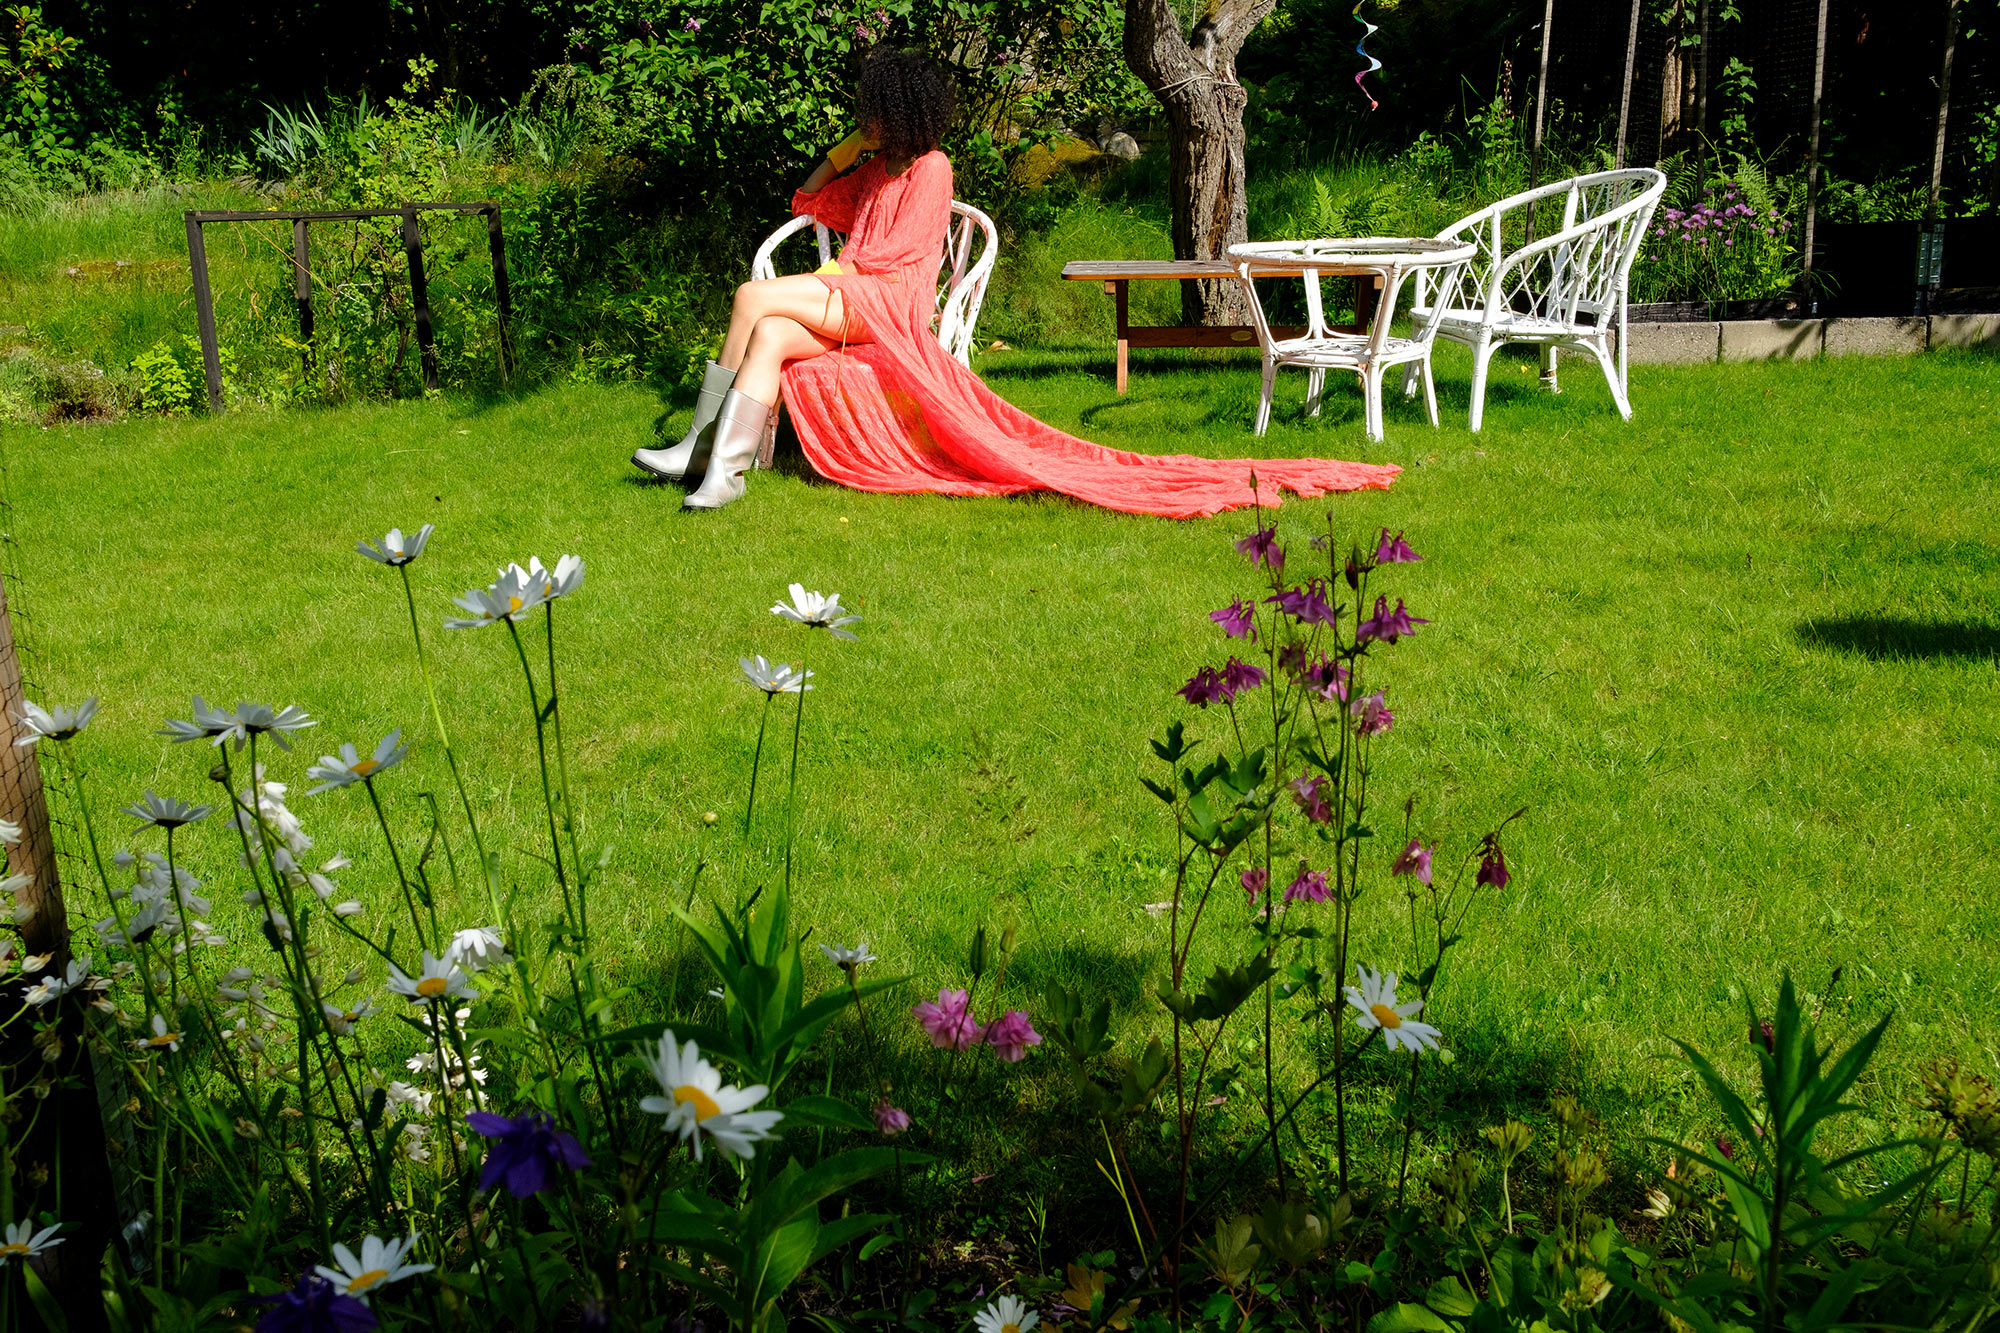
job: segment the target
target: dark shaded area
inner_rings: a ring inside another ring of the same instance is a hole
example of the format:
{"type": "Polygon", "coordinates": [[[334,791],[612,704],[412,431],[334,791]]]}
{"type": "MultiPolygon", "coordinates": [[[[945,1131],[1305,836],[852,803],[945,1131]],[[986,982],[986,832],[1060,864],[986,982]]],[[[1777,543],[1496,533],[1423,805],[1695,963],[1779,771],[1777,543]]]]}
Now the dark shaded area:
{"type": "Polygon", "coordinates": [[[1875,660],[1962,659],[1993,658],[2000,655],[2000,627],[1961,621],[1931,622],[1893,616],[1865,615],[1802,622],[1794,632],[1804,644],[1851,653],[1875,660]]]}

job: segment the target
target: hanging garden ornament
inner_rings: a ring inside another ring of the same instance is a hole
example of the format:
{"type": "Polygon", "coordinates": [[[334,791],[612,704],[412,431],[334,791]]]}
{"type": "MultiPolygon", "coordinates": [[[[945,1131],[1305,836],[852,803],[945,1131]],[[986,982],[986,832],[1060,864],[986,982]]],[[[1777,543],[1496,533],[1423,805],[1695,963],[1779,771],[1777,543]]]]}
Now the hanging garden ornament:
{"type": "Polygon", "coordinates": [[[1365,30],[1355,49],[1356,53],[1369,61],[1369,67],[1355,75],[1356,86],[1369,101],[1371,112],[1380,106],[1363,82],[1366,76],[1382,68],[1382,62],[1365,50],[1365,41],[1380,29],[1362,16],[1362,10],[1368,0],[1359,0],[1352,11],[1355,19],[1365,30]]]}

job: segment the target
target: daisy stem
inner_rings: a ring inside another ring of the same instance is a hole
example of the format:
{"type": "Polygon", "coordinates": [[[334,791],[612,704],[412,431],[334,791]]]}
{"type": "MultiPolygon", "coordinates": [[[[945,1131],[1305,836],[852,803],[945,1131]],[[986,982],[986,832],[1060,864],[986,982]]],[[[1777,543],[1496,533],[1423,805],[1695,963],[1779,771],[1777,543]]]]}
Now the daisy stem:
{"type": "Polygon", "coordinates": [[[753,756],[753,766],[744,823],[744,835],[747,840],[750,832],[761,761],[761,754],[765,738],[770,708],[776,697],[773,693],[765,692],[766,707],[760,717],[760,724],[753,756]]]}
{"type": "Polygon", "coordinates": [[[554,796],[549,773],[546,739],[546,716],[543,710],[524,647],[515,623],[510,619],[505,619],[522,668],[535,723],[539,767],[551,842],[551,852],[557,879],[563,898],[565,919],[574,921],[574,912],[570,900],[570,887],[563,863],[560,835],[557,827],[554,796]]]}
{"type": "Polygon", "coordinates": [[[488,870],[486,854],[479,826],[446,729],[420,629],[406,563],[397,567],[402,578],[420,672],[424,680],[437,735],[446,757],[468,824],[478,857],[480,878],[485,881],[496,912],[500,906],[494,881],[488,870]]]}
{"type": "Polygon", "coordinates": [[[441,949],[434,905],[431,912],[432,938],[427,944],[413,889],[402,863],[395,839],[387,823],[385,813],[371,777],[363,777],[363,783],[375,812],[393,863],[421,950],[441,949]]]}
{"type": "Polygon", "coordinates": [[[1411,1075],[1406,1097],[1403,1138],[1399,1168],[1397,1197],[1399,1208],[1403,1204],[1411,1142],[1414,1134],[1416,1109],[1415,1100],[1421,1066],[1421,1052],[1413,1050],[1411,1075]]]}
{"type": "MultiPolygon", "coordinates": [[[[787,798],[785,834],[785,886],[788,896],[791,890],[796,803],[798,761],[804,701],[807,691],[801,687],[796,708],[787,798]]],[[[801,665],[803,677],[803,661],[801,665]]]]}
{"type": "Polygon", "coordinates": [[[579,932],[588,937],[587,897],[589,874],[580,856],[577,845],[574,812],[567,775],[566,754],[560,715],[553,612],[555,603],[551,600],[544,603],[549,694],[548,710],[554,731],[558,781],[562,806],[562,826],[568,837],[572,866],[577,876],[577,907],[579,932]]]}

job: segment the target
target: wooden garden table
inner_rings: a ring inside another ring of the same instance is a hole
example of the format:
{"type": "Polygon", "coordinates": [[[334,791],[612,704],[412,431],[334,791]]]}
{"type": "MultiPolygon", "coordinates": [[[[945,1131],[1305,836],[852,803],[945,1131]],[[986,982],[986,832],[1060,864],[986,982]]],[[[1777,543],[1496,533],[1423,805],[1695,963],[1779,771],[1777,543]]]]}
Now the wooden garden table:
{"type": "MultiPolygon", "coordinates": [[[[1237,270],[1226,260],[1102,261],[1080,260],[1067,262],[1061,275],[1065,280],[1102,281],[1106,292],[1114,297],[1117,327],[1115,385],[1119,395],[1127,392],[1129,348],[1256,347],[1256,329],[1250,325],[1214,326],[1131,326],[1128,319],[1128,283],[1140,280],[1234,279],[1237,270]]],[[[1365,331],[1371,323],[1380,276],[1374,268],[1329,265],[1319,271],[1325,276],[1352,276],[1357,278],[1357,324],[1338,328],[1356,332],[1365,331]]],[[[1254,269],[1253,277],[1298,277],[1297,267],[1274,267],[1254,269]]],[[[1282,337],[1302,336],[1304,327],[1280,326],[1272,331],[1282,337]]]]}

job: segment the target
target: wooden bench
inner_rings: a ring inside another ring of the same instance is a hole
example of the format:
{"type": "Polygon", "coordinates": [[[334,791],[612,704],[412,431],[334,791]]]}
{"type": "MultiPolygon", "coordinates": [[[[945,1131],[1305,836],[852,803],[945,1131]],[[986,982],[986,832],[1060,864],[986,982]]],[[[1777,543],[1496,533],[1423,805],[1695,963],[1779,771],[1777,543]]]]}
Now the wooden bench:
{"type": "MultiPolygon", "coordinates": [[[[1129,348],[1148,348],[1257,347],[1256,331],[1251,325],[1209,326],[1131,326],[1128,319],[1128,283],[1135,280],[1235,279],[1234,268],[1226,261],[1070,261],[1060,275],[1066,280],[1103,281],[1105,291],[1114,297],[1116,320],[1116,391],[1122,395],[1127,391],[1129,348]]],[[[1369,327],[1374,311],[1376,284],[1371,279],[1357,282],[1357,320],[1354,326],[1336,326],[1345,331],[1361,331],[1369,327]]],[[[1253,277],[1299,277],[1296,269],[1253,270],[1253,277]]],[[[1273,335],[1282,338],[1303,336],[1303,327],[1273,326],[1273,335]]]]}

